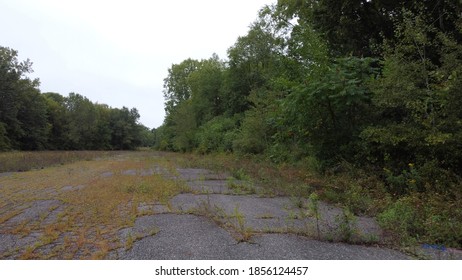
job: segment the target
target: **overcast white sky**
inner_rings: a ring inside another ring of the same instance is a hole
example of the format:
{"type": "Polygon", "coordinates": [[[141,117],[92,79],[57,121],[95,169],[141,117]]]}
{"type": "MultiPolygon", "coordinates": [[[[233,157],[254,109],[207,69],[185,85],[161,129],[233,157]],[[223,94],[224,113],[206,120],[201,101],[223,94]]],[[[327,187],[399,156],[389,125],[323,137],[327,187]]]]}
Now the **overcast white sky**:
{"type": "Polygon", "coordinates": [[[42,92],[56,92],[66,96],[71,92],[82,94],[94,102],[107,104],[112,107],[136,107],[140,113],[142,123],[150,128],[161,126],[164,116],[162,86],[169,67],[188,58],[201,59],[209,58],[214,52],[225,60],[227,49],[233,45],[238,37],[246,34],[249,26],[257,17],[258,10],[266,4],[273,4],[276,0],[168,0],[163,1],[135,0],[120,1],[96,0],[0,0],[0,46],[9,47],[18,51],[20,60],[30,59],[33,63],[34,73],[30,76],[40,78],[42,92]]]}

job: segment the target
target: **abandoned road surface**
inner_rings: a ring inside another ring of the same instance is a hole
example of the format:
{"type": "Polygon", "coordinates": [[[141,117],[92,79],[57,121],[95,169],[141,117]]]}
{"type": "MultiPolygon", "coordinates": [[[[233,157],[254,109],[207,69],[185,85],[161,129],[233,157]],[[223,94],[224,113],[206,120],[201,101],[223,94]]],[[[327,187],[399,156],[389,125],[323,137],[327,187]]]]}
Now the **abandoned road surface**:
{"type": "Polygon", "coordinates": [[[132,153],[120,156],[70,164],[27,172],[3,174],[0,178],[0,259],[149,259],[306,259],[327,260],[346,259],[407,259],[412,258],[400,252],[383,247],[384,234],[373,218],[355,216],[338,207],[297,197],[283,197],[271,195],[249,181],[236,179],[227,175],[203,169],[180,168],[162,156],[132,153]]]}

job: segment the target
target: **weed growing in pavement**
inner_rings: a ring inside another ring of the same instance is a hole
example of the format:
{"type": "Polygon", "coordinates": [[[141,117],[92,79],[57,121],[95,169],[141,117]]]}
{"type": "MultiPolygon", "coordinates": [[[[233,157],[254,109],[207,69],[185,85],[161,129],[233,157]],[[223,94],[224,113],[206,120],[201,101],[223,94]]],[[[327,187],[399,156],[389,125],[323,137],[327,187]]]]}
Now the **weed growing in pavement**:
{"type": "Polygon", "coordinates": [[[256,191],[255,187],[251,184],[247,182],[238,182],[233,178],[228,178],[227,180],[227,184],[228,188],[232,190],[234,194],[241,195],[245,195],[254,194],[257,192],[256,191]]]}
{"type": "Polygon", "coordinates": [[[380,237],[375,234],[366,234],[363,238],[363,242],[366,244],[378,244],[380,241],[380,237]]]}
{"type": "Polygon", "coordinates": [[[288,216],[287,218],[289,221],[294,220],[296,220],[300,218],[298,215],[298,214],[291,210],[288,211],[288,216]]]}
{"type": "Polygon", "coordinates": [[[234,169],[232,173],[233,178],[235,178],[237,180],[242,180],[244,181],[249,179],[249,177],[245,172],[243,168],[237,168],[239,169],[234,169]]]}
{"type": "Polygon", "coordinates": [[[305,199],[303,197],[297,196],[291,196],[291,200],[294,206],[299,209],[303,209],[305,205],[305,199]]]}
{"type": "Polygon", "coordinates": [[[272,214],[268,213],[266,214],[262,214],[262,215],[255,217],[258,219],[273,219],[276,217],[272,214]]]}
{"type": "Polygon", "coordinates": [[[129,232],[126,239],[125,244],[125,249],[126,251],[132,249],[134,243],[136,239],[136,237],[132,236],[131,232],[129,232]]]}
{"type": "Polygon", "coordinates": [[[309,185],[303,184],[295,184],[297,185],[292,185],[288,186],[288,192],[290,192],[290,196],[294,201],[297,208],[303,208],[304,206],[305,198],[309,197],[309,195],[313,192],[313,188],[309,185]]]}
{"type": "Polygon", "coordinates": [[[239,207],[237,204],[233,212],[233,216],[235,220],[237,223],[237,227],[234,228],[239,232],[241,238],[240,238],[239,242],[249,242],[253,234],[250,228],[247,227],[246,224],[245,216],[239,211],[239,207]]]}
{"type": "Polygon", "coordinates": [[[321,216],[319,206],[319,199],[318,195],[314,192],[310,195],[309,200],[310,198],[309,209],[309,215],[314,216],[316,220],[316,227],[317,233],[319,240],[321,237],[320,226],[319,221],[320,223],[321,216]]]}
{"type": "Polygon", "coordinates": [[[356,225],[357,219],[351,211],[346,207],[344,207],[342,213],[342,215],[337,218],[339,235],[341,241],[346,242],[351,242],[354,235],[358,233],[357,232],[356,225]]]}
{"type": "Polygon", "coordinates": [[[233,212],[231,215],[227,214],[225,210],[218,206],[210,204],[210,200],[204,200],[198,207],[190,210],[186,213],[197,215],[204,216],[210,219],[214,222],[220,227],[230,230],[234,238],[239,242],[249,242],[253,234],[252,229],[246,226],[246,222],[245,217],[239,210],[239,206],[235,207],[233,212]]]}
{"type": "Polygon", "coordinates": [[[35,244],[31,246],[27,246],[24,251],[19,258],[20,259],[24,260],[36,258],[37,255],[33,252],[39,247],[37,246],[39,245],[35,244]]]}

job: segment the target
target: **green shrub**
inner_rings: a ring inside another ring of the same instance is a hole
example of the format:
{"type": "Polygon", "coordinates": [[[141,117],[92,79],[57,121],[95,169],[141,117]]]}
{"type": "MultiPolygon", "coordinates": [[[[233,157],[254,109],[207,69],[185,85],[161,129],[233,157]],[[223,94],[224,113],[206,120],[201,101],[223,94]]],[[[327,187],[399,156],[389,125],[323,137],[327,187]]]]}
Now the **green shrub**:
{"type": "Polygon", "coordinates": [[[258,154],[263,153],[268,146],[270,136],[267,133],[267,123],[262,117],[255,114],[249,112],[246,116],[239,131],[235,141],[233,143],[233,149],[237,152],[241,154],[258,154]]]}
{"type": "Polygon", "coordinates": [[[412,191],[417,191],[423,183],[421,179],[418,171],[413,163],[408,163],[408,170],[403,170],[400,174],[396,175],[390,170],[386,168],[384,169],[386,176],[386,181],[388,185],[389,192],[394,194],[401,195],[406,194],[412,191]]]}
{"type": "Polygon", "coordinates": [[[385,176],[385,180],[387,184],[388,191],[391,193],[399,196],[406,195],[413,192],[426,193],[430,195],[437,194],[445,194],[449,196],[453,196],[460,192],[460,181],[454,172],[441,168],[441,164],[435,160],[430,160],[419,166],[413,163],[408,164],[407,168],[403,169],[400,173],[396,174],[388,168],[384,168],[385,176]]]}
{"type": "Polygon", "coordinates": [[[402,197],[390,204],[382,213],[378,215],[378,221],[383,228],[393,233],[398,240],[407,243],[411,241],[430,244],[442,244],[446,246],[460,248],[462,247],[462,210],[459,205],[459,201],[450,201],[445,196],[437,194],[421,196],[423,195],[414,194],[402,197]]]}
{"type": "Polygon", "coordinates": [[[364,188],[357,184],[352,184],[345,192],[344,197],[345,195],[345,203],[349,210],[356,214],[363,214],[368,212],[372,206],[373,201],[369,193],[364,188]]]}
{"type": "Polygon", "coordinates": [[[235,129],[236,125],[234,120],[229,118],[223,117],[216,117],[208,122],[201,126],[196,134],[196,137],[198,145],[197,150],[199,153],[222,152],[232,152],[232,144],[236,136],[236,131],[235,129]]]}
{"type": "Polygon", "coordinates": [[[402,241],[407,242],[416,237],[420,236],[423,230],[422,221],[418,217],[418,211],[419,213],[418,205],[420,205],[420,200],[414,197],[403,197],[390,204],[388,208],[377,216],[380,225],[385,229],[395,233],[397,238],[402,241]]]}
{"type": "Polygon", "coordinates": [[[460,201],[450,201],[444,196],[439,194],[435,194],[431,196],[427,196],[424,203],[424,210],[421,218],[425,230],[422,242],[430,244],[443,244],[449,247],[462,248],[462,210],[460,207],[460,201]]]}

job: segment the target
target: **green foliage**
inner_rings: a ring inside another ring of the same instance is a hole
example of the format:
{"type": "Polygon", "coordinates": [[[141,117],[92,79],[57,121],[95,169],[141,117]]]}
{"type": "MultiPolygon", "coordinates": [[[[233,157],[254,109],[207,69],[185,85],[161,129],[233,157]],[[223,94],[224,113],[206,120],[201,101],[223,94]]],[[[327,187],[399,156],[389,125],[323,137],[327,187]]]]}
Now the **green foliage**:
{"type": "Polygon", "coordinates": [[[221,117],[216,117],[203,125],[199,129],[196,135],[198,145],[197,150],[199,153],[222,152],[233,152],[233,142],[237,136],[236,131],[236,124],[234,120],[229,118],[221,117]]]}
{"type": "Polygon", "coordinates": [[[195,117],[196,121],[199,126],[210,120],[214,117],[223,114],[224,110],[223,99],[221,92],[223,78],[222,77],[224,68],[223,64],[215,54],[211,59],[201,61],[200,66],[197,70],[189,75],[187,80],[191,90],[191,101],[194,108],[194,115],[191,117],[195,117]]]}
{"type": "Polygon", "coordinates": [[[462,226],[461,220],[462,216],[462,212],[455,201],[448,201],[447,197],[438,194],[426,195],[425,196],[414,194],[398,199],[392,203],[378,216],[378,220],[382,227],[394,233],[399,241],[406,243],[411,243],[417,241],[424,242],[430,244],[442,244],[459,248],[462,244],[462,236],[461,232],[462,226]]]}
{"type": "Polygon", "coordinates": [[[13,149],[22,150],[40,150],[44,149],[61,150],[73,149],[78,150],[86,149],[97,150],[120,149],[133,149],[140,145],[140,128],[138,124],[139,115],[136,109],[114,109],[107,106],[93,103],[82,95],[71,93],[67,98],[55,93],[49,93],[41,94],[38,88],[40,81],[30,79],[25,75],[32,72],[31,61],[18,62],[17,51],[8,48],[0,47],[0,151],[13,149]]]}
{"type": "Polygon", "coordinates": [[[154,130],[154,148],[158,150],[167,151],[172,151],[173,149],[172,144],[171,146],[172,133],[172,129],[167,124],[168,118],[166,118],[163,125],[154,130]]]}
{"type": "Polygon", "coordinates": [[[47,145],[47,149],[54,150],[60,149],[64,150],[68,150],[70,147],[70,143],[68,131],[69,131],[69,117],[66,110],[65,103],[66,99],[58,93],[52,93],[44,93],[42,94],[45,99],[47,110],[48,123],[51,125],[49,133],[49,137],[47,145]]]}
{"type": "Polygon", "coordinates": [[[389,191],[394,194],[403,195],[413,191],[417,191],[417,186],[419,186],[421,182],[419,174],[414,166],[411,162],[409,165],[409,170],[404,170],[398,175],[393,174],[393,172],[385,168],[384,170],[386,174],[386,181],[389,187],[389,191]]]}
{"type": "Polygon", "coordinates": [[[312,6],[310,13],[310,18],[313,23],[315,29],[321,33],[327,40],[332,51],[339,55],[353,54],[359,56],[368,56],[373,54],[373,49],[370,48],[371,44],[380,44],[382,37],[389,35],[392,29],[392,23],[388,11],[388,7],[379,1],[346,0],[336,1],[323,0],[321,1],[308,1],[312,6]]]}
{"type": "Polygon", "coordinates": [[[370,84],[374,93],[373,104],[375,108],[375,124],[368,127],[361,133],[361,137],[365,142],[365,155],[370,161],[383,164],[394,172],[399,172],[409,163],[415,163],[422,166],[429,161],[437,161],[443,166],[457,172],[461,171],[462,163],[459,143],[462,131],[460,110],[455,110],[452,103],[460,104],[460,90],[453,87],[460,84],[457,74],[461,69],[460,65],[462,54],[460,46],[456,43],[455,39],[426,24],[422,15],[415,18],[410,13],[397,27],[397,38],[401,40],[395,46],[388,45],[384,57],[382,77],[370,84]]]}
{"type": "Polygon", "coordinates": [[[438,194],[433,195],[423,199],[423,211],[419,213],[418,221],[422,221],[424,232],[421,234],[420,239],[429,244],[444,244],[451,247],[461,248],[462,244],[462,210],[460,209],[458,201],[451,201],[447,199],[447,196],[438,194]]]}
{"type": "Polygon", "coordinates": [[[287,82],[283,77],[271,82],[275,89],[271,90],[265,87],[254,90],[250,93],[248,100],[253,107],[246,111],[239,130],[238,136],[233,144],[234,150],[241,154],[260,154],[266,152],[276,161],[279,159],[275,141],[278,131],[282,129],[280,122],[280,110],[278,101],[282,99],[285,94],[284,89],[288,87],[287,82]]]}
{"type": "Polygon", "coordinates": [[[320,238],[321,237],[320,226],[319,222],[321,218],[319,206],[319,195],[318,197],[317,193],[313,192],[309,197],[310,201],[309,208],[309,214],[315,217],[316,221],[316,227],[318,238],[320,238]]]}
{"type": "Polygon", "coordinates": [[[174,107],[181,103],[183,101],[188,100],[191,96],[191,89],[188,80],[190,74],[197,70],[199,65],[199,61],[191,59],[188,59],[179,64],[173,64],[171,68],[168,71],[169,74],[167,78],[164,79],[164,98],[166,99],[165,108],[167,115],[170,114],[174,107]]]}
{"type": "Polygon", "coordinates": [[[406,197],[397,200],[393,203],[382,213],[378,216],[378,220],[382,227],[385,229],[392,231],[402,238],[407,238],[411,236],[418,236],[422,230],[422,226],[419,219],[417,219],[417,208],[420,203],[414,198],[410,197],[406,197]]]}
{"type": "Polygon", "coordinates": [[[252,24],[247,35],[238,38],[237,42],[228,50],[229,64],[226,83],[224,89],[226,95],[225,103],[227,107],[228,114],[237,114],[242,113],[249,109],[252,105],[247,97],[254,91],[265,87],[273,78],[282,75],[286,70],[286,62],[281,55],[284,47],[281,39],[273,35],[274,30],[272,29],[270,24],[264,18],[260,18],[252,24]]]}
{"type": "Polygon", "coordinates": [[[250,179],[249,176],[243,168],[238,168],[233,170],[232,175],[234,179],[239,180],[248,181],[250,179]]]}
{"type": "Polygon", "coordinates": [[[122,150],[133,149],[137,147],[141,144],[140,134],[141,130],[137,122],[140,116],[138,112],[135,108],[129,110],[128,108],[124,107],[121,109],[116,109],[112,110],[110,119],[109,123],[112,130],[111,144],[114,149],[118,149],[122,150]]]}
{"type": "Polygon", "coordinates": [[[335,1],[327,0],[309,0],[305,1],[293,0],[277,0],[277,16],[289,18],[299,17],[300,26],[306,22],[311,23],[314,29],[326,39],[330,49],[335,55],[343,56],[352,54],[358,56],[375,56],[380,55],[380,46],[384,39],[393,39],[394,23],[402,19],[407,10],[414,14],[425,13],[428,25],[447,33],[452,33],[457,29],[457,25],[462,9],[462,2],[450,0],[428,1],[409,0],[405,1],[374,1],[352,0],[339,0],[335,1]]]}
{"type": "Polygon", "coordinates": [[[353,213],[349,208],[343,208],[342,211],[342,215],[338,218],[339,226],[338,230],[340,239],[345,242],[350,242],[357,231],[356,226],[357,219],[353,213]]]}
{"type": "Polygon", "coordinates": [[[334,63],[325,68],[321,68],[309,77],[306,84],[295,89],[283,102],[285,123],[290,124],[292,131],[296,133],[299,141],[312,143],[314,151],[320,159],[328,161],[333,159],[346,158],[351,158],[358,135],[362,127],[367,123],[370,112],[371,94],[367,87],[367,83],[377,73],[377,69],[373,67],[375,60],[368,58],[349,57],[335,60],[334,63]]]}
{"type": "Polygon", "coordinates": [[[17,51],[4,47],[0,47],[0,123],[2,123],[0,145],[2,150],[13,149],[43,149],[47,141],[48,131],[49,127],[46,118],[46,109],[45,102],[38,89],[39,84],[39,80],[31,80],[25,75],[32,72],[32,63],[28,60],[20,63],[17,58],[17,51]]]}
{"type": "Polygon", "coordinates": [[[2,151],[7,150],[10,146],[9,140],[7,136],[6,126],[4,123],[0,122],[0,151],[2,151]]]}
{"type": "Polygon", "coordinates": [[[171,128],[173,132],[172,145],[175,151],[191,151],[195,146],[195,135],[197,127],[196,119],[194,116],[194,108],[192,104],[191,100],[187,100],[175,107],[174,114],[171,115],[172,122],[172,126],[171,128]]]}
{"type": "Polygon", "coordinates": [[[17,92],[19,96],[17,118],[21,126],[21,133],[16,135],[15,137],[19,144],[18,148],[24,150],[41,150],[45,148],[47,144],[49,131],[49,125],[47,121],[47,109],[45,100],[36,87],[39,85],[26,79],[19,82],[20,89],[17,92]]]}
{"type": "Polygon", "coordinates": [[[71,93],[67,99],[65,104],[69,118],[69,132],[70,148],[78,150],[82,149],[91,145],[93,136],[96,132],[96,124],[97,120],[96,111],[91,101],[85,97],[79,94],[71,93]]]}
{"type": "Polygon", "coordinates": [[[235,141],[233,143],[233,149],[237,152],[243,154],[258,154],[263,152],[268,145],[268,139],[269,135],[266,134],[267,128],[267,124],[265,120],[260,116],[255,114],[250,110],[246,115],[246,116],[242,124],[235,141]]]}
{"type": "Polygon", "coordinates": [[[156,137],[155,132],[156,134],[156,129],[150,129],[147,127],[143,125],[139,125],[140,137],[139,142],[140,140],[140,146],[143,147],[149,147],[151,148],[155,146],[156,142],[156,137]]]}
{"type": "Polygon", "coordinates": [[[356,214],[364,214],[370,212],[371,206],[372,208],[373,200],[367,190],[364,189],[361,185],[357,184],[351,184],[345,192],[345,198],[344,202],[346,206],[350,211],[356,214]]]}

